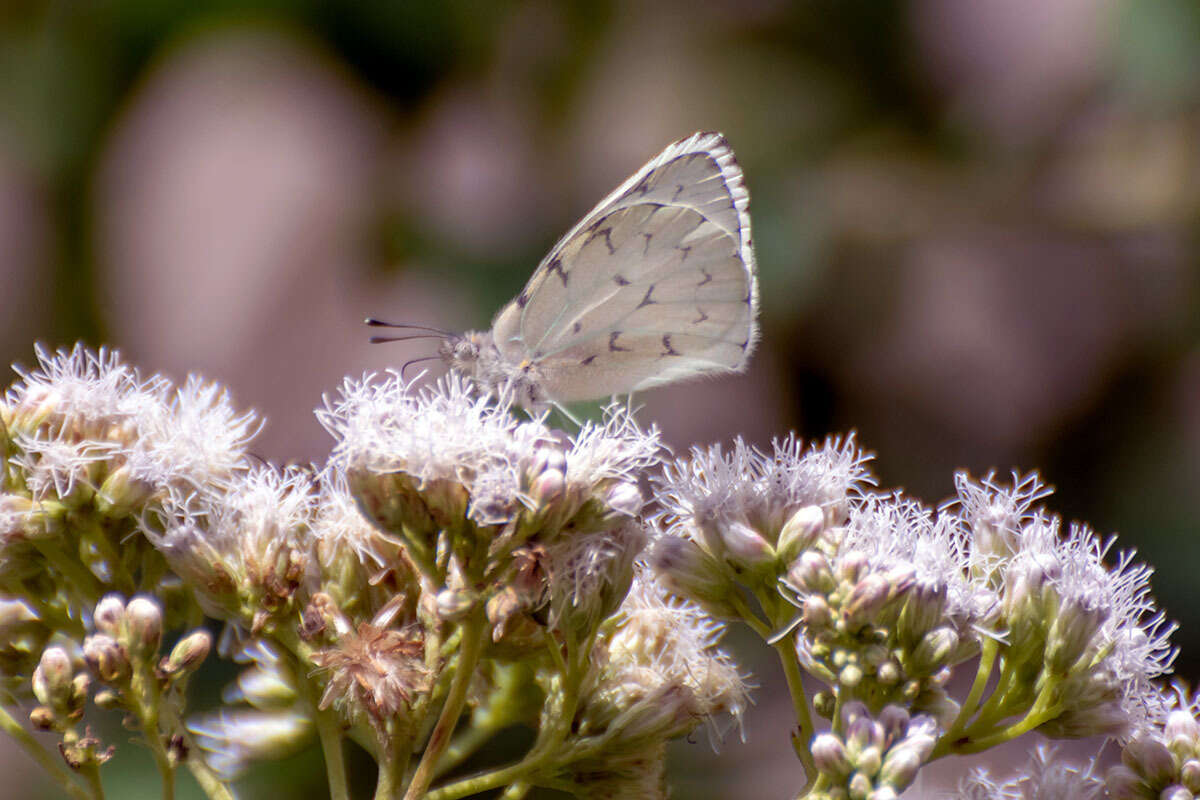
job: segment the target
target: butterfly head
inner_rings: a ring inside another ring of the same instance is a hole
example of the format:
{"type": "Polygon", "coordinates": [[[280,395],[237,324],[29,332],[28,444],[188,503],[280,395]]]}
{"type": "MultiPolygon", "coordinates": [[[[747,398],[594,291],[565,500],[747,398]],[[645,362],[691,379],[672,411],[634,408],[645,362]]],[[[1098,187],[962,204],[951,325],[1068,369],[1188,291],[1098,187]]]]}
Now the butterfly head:
{"type": "Polygon", "coordinates": [[[443,340],[439,346],[439,355],[449,368],[467,377],[477,381],[482,379],[480,371],[489,359],[483,354],[495,349],[489,334],[481,332],[467,332],[460,336],[451,336],[443,340]]]}
{"type": "Polygon", "coordinates": [[[515,403],[526,408],[539,408],[548,401],[539,388],[539,373],[536,364],[528,360],[513,364],[498,349],[490,332],[468,332],[460,336],[453,336],[444,340],[439,347],[439,355],[450,369],[471,380],[481,389],[497,396],[507,394],[515,403]]]}

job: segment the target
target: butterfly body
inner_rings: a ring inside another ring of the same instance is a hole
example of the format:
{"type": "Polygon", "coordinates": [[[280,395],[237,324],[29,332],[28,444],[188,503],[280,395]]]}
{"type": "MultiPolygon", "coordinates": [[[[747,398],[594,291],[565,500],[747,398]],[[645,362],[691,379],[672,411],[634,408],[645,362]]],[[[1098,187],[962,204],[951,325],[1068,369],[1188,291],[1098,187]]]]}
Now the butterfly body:
{"type": "Polygon", "coordinates": [[[520,294],[497,314],[490,332],[472,332],[445,340],[439,353],[449,366],[494,393],[508,387],[517,402],[530,406],[586,400],[630,392],[700,375],[743,370],[757,339],[758,290],[747,209],[748,195],[732,152],[719,133],[699,133],[672,144],[603,200],[551,249],[520,294]]]}

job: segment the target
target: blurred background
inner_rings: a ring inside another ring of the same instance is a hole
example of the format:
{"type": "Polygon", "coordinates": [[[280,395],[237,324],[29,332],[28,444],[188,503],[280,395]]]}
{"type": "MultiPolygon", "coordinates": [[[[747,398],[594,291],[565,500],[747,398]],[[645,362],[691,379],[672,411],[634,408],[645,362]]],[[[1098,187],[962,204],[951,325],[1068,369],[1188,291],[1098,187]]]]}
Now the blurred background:
{"type": "MultiPolygon", "coordinates": [[[[1157,567],[1156,595],[1181,626],[1179,674],[1200,675],[1200,312],[1200,5],[1191,0],[781,0],[560,2],[191,0],[4,1],[0,19],[0,362],[31,362],[33,343],[113,345],[147,371],[206,373],[269,419],[255,450],[268,459],[322,460],[331,443],[310,412],[340,379],[433,353],[430,342],[367,346],[366,315],[458,329],[485,327],[563,230],[668,142],[697,130],[723,130],[746,172],[763,290],[762,344],[747,375],[647,393],[643,419],[657,421],[676,448],[743,435],[762,445],[794,428],[808,438],[857,429],[883,487],[900,486],[934,504],[952,495],[952,472],[1037,468],[1058,491],[1050,506],[1111,533],[1157,567]]],[[[789,797],[798,775],[786,738],[791,716],[774,683],[773,665],[745,650],[760,685],[745,745],[732,735],[715,757],[701,737],[674,753],[677,797],[789,797]]],[[[244,796],[324,797],[311,757],[254,774],[244,796]]],[[[147,755],[127,746],[129,770],[113,797],[156,793],[147,755]]],[[[0,797],[43,797],[31,783],[5,782],[0,797]]],[[[6,755],[3,770],[36,773],[19,755],[6,755]]]]}

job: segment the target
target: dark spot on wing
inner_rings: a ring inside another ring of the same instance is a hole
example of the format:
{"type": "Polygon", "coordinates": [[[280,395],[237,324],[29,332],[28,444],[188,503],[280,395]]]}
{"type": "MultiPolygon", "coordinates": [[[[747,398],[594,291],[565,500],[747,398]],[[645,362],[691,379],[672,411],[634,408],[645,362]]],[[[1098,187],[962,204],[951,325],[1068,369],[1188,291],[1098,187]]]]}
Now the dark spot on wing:
{"type": "Polygon", "coordinates": [[[619,286],[626,286],[631,284],[631,281],[630,281],[620,274],[619,273],[614,275],[613,279],[615,283],[619,286]]]}
{"type": "Polygon", "coordinates": [[[572,333],[579,333],[582,328],[582,324],[576,320],[572,327],[572,333]]]}
{"type": "Polygon", "coordinates": [[[685,190],[685,186],[681,184],[677,184],[676,189],[672,196],[672,201],[677,201],[679,197],[685,190]]]}
{"type": "Polygon", "coordinates": [[[609,343],[608,346],[610,351],[615,352],[629,352],[630,348],[619,347],[616,343],[616,341],[621,332],[619,331],[613,331],[610,335],[609,343]]]}
{"type": "Polygon", "coordinates": [[[586,366],[590,365],[595,359],[597,355],[591,355],[581,360],[581,365],[586,366]]]}
{"type": "Polygon", "coordinates": [[[713,276],[705,269],[701,268],[700,270],[705,277],[697,286],[701,286],[705,285],[713,280],[713,276]]]}
{"type": "Polygon", "coordinates": [[[667,334],[662,337],[662,341],[664,348],[663,356],[679,356],[680,354],[673,349],[670,338],[670,334],[667,334]]]}
{"type": "Polygon", "coordinates": [[[679,247],[677,246],[675,249],[679,250],[682,254],[681,262],[686,260],[691,250],[691,246],[679,247]]]}
{"type": "Polygon", "coordinates": [[[615,249],[611,241],[611,237],[612,227],[607,227],[593,231],[589,237],[585,242],[585,246],[594,239],[603,236],[605,243],[610,255],[615,254],[615,249]]]}
{"type": "Polygon", "coordinates": [[[651,296],[655,286],[653,283],[648,289],[643,299],[636,308],[639,309],[648,305],[654,304],[656,302],[651,296]]]}
{"type": "Polygon", "coordinates": [[[528,303],[529,299],[524,290],[516,297],[516,302],[519,308],[525,308],[528,303]]]}
{"type": "Polygon", "coordinates": [[[709,319],[709,315],[701,309],[698,308],[697,310],[699,314],[698,318],[692,321],[692,324],[699,324],[709,319]]]}
{"type": "Polygon", "coordinates": [[[648,250],[651,242],[653,238],[653,235],[649,233],[642,233],[645,240],[643,256],[648,255],[648,250]]]}
{"type": "Polygon", "coordinates": [[[556,257],[547,265],[547,271],[552,273],[557,272],[561,279],[565,288],[568,283],[568,276],[567,272],[563,270],[561,258],[556,257]]]}

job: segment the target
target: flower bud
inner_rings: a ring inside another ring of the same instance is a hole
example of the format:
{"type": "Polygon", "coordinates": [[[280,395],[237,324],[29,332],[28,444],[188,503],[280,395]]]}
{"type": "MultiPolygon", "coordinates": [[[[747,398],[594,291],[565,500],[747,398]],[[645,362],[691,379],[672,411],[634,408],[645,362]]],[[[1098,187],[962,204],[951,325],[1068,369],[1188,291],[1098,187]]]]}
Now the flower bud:
{"type": "Polygon", "coordinates": [[[617,482],[608,491],[605,497],[605,504],[613,511],[620,515],[631,517],[637,516],[641,511],[645,501],[639,488],[635,483],[627,482],[617,482]]]}
{"type": "Polygon", "coordinates": [[[921,640],[927,632],[941,624],[943,621],[948,589],[946,582],[930,583],[916,582],[905,598],[904,607],[897,622],[897,632],[901,645],[910,647],[921,640]]]}
{"type": "Polygon", "coordinates": [[[857,584],[863,575],[869,567],[869,561],[865,553],[855,550],[851,550],[844,553],[838,560],[838,579],[852,584],[857,584]]]}
{"type": "Polygon", "coordinates": [[[102,682],[112,684],[120,683],[127,679],[131,671],[131,666],[125,650],[115,639],[104,634],[96,634],[85,638],[83,646],[83,655],[90,669],[102,682]]]}
{"type": "Polygon", "coordinates": [[[1156,739],[1144,736],[1131,740],[1122,750],[1121,759],[1124,764],[1140,773],[1150,785],[1165,785],[1173,779],[1175,774],[1175,761],[1167,747],[1156,739]]]}
{"type": "Polygon", "coordinates": [[[1193,794],[1187,789],[1181,785],[1176,784],[1166,787],[1158,796],[1158,800],[1194,800],[1193,794]]]}
{"type": "Polygon", "coordinates": [[[866,800],[874,787],[870,777],[860,772],[856,772],[849,781],[847,787],[851,800],[866,800]]]}
{"type": "Polygon", "coordinates": [[[833,627],[834,621],[833,612],[825,598],[819,595],[810,595],[803,601],[802,619],[806,628],[811,632],[818,633],[833,627]]]}
{"type": "Polygon", "coordinates": [[[1086,652],[1094,637],[1109,615],[1108,609],[1093,605],[1088,601],[1081,598],[1072,598],[1064,602],[1052,624],[1047,638],[1046,651],[1046,663],[1050,670],[1060,675],[1066,673],[1080,658],[1086,652]]]}
{"type": "Polygon", "coordinates": [[[824,512],[818,505],[810,505],[797,510],[784,524],[780,531],[776,547],[779,557],[785,563],[790,563],[813,544],[824,527],[824,512]]]}
{"type": "Polygon", "coordinates": [[[536,509],[543,509],[563,496],[566,486],[564,474],[556,469],[546,469],[537,475],[531,483],[528,493],[536,509]]]}
{"type": "Polygon", "coordinates": [[[446,588],[438,592],[436,596],[436,612],[439,618],[446,621],[460,620],[466,616],[474,605],[475,599],[474,593],[464,589],[454,589],[446,588]]]}
{"type": "Polygon", "coordinates": [[[97,493],[97,508],[102,514],[111,515],[121,514],[140,507],[153,495],[154,489],[153,485],[147,481],[135,477],[130,466],[126,464],[113,471],[106,477],[97,493]]]}
{"type": "Polygon", "coordinates": [[[52,729],[56,721],[55,713],[49,708],[45,706],[38,706],[31,710],[29,717],[31,725],[37,730],[45,731],[52,729]]]}
{"type": "Polygon", "coordinates": [[[144,658],[156,655],[161,644],[163,617],[162,610],[156,601],[146,596],[136,596],[127,605],[125,615],[128,647],[132,658],[144,658]]]}
{"type": "Polygon", "coordinates": [[[895,704],[889,704],[880,711],[877,720],[884,732],[884,746],[889,747],[895,742],[904,738],[908,731],[910,720],[909,712],[902,706],[895,704]]]}
{"type": "Polygon", "coordinates": [[[736,566],[747,569],[754,569],[773,562],[776,555],[769,544],[759,533],[749,526],[739,522],[732,522],[721,526],[722,541],[726,558],[736,566]]]}
{"type": "Polygon", "coordinates": [[[93,616],[93,622],[95,629],[99,632],[115,639],[120,637],[125,615],[125,602],[121,595],[113,593],[107,595],[100,600],[95,609],[93,616]]]}
{"type": "Polygon", "coordinates": [[[828,719],[832,718],[836,705],[836,700],[832,692],[825,690],[818,690],[813,697],[813,707],[816,714],[823,718],[828,719]]]}
{"type": "Polygon", "coordinates": [[[736,616],[736,611],[728,599],[736,589],[726,570],[697,543],[682,536],[663,536],[651,551],[650,560],[659,578],[672,592],[697,602],[716,616],[736,616]]]}
{"type": "Polygon", "coordinates": [[[883,755],[882,748],[873,746],[861,752],[855,762],[855,769],[861,773],[873,778],[879,771],[881,766],[883,755]]]}
{"type": "Polygon", "coordinates": [[[121,708],[123,704],[120,694],[116,691],[110,688],[98,690],[93,697],[93,703],[99,708],[106,710],[115,710],[121,708]]]}
{"type": "Polygon", "coordinates": [[[1200,743],[1200,724],[1187,710],[1175,710],[1170,712],[1164,727],[1164,739],[1169,742],[1181,738],[1190,743],[1200,743]]]}
{"type": "Polygon", "coordinates": [[[197,630],[179,640],[172,649],[168,657],[161,662],[160,669],[165,675],[174,676],[184,673],[193,671],[205,660],[211,649],[213,639],[207,630],[197,630]]]}
{"type": "Polygon", "coordinates": [[[1180,778],[1184,786],[1194,794],[1200,793],[1200,762],[1196,759],[1187,759],[1180,768],[1179,772],[1180,778]]]}
{"type": "Polygon", "coordinates": [[[543,442],[537,448],[527,470],[527,474],[533,482],[539,475],[547,471],[555,471],[564,476],[567,469],[567,462],[566,455],[560,444],[556,442],[543,442]]]}
{"type": "Polygon", "coordinates": [[[1115,800],[1141,800],[1147,796],[1146,791],[1148,787],[1137,773],[1124,765],[1116,765],[1108,770],[1105,781],[1108,796],[1115,800]]]}
{"type": "Polygon", "coordinates": [[[915,779],[920,768],[933,750],[935,738],[927,734],[916,734],[890,749],[885,757],[878,776],[878,784],[891,786],[899,792],[909,787],[915,779]]]}
{"type": "Polygon", "coordinates": [[[857,664],[851,663],[842,668],[838,674],[838,681],[840,685],[846,688],[851,689],[857,686],[862,682],[864,675],[863,670],[857,664]]]}
{"type": "Polygon", "coordinates": [[[787,580],[792,586],[801,591],[818,594],[830,594],[836,587],[836,581],[834,577],[827,558],[818,552],[806,551],[794,562],[789,570],[787,580]]]}
{"type": "Polygon", "coordinates": [[[74,672],[70,657],[64,649],[56,646],[48,648],[44,651],[32,677],[32,688],[35,696],[40,703],[56,710],[61,710],[69,705],[72,694],[72,681],[74,672]]]}
{"type": "Polygon", "coordinates": [[[948,627],[941,627],[933,630],[925,635],[913,653],[910,665],[911,672],[915,675],[929,675],[943,667],[958,645],[958,635],[948,627]]]}
{"type": "Polygon", "coordinates": [[[871,623],[892,595],[892,586],[886,577],[877,573],[869,573],[855,584],[847,598],[842,611],[848,630],[854,632],[871,623]]]}
{"type": "Polygon", "coordinates": [[[845,780],[851,771],[852,765],[846,753],[845,748],[840,738],[831,733],[822,733],[813,738],[811,749],[811,753],[817,768],[820,772],[832,776],[839,783],[845,780]]]}

